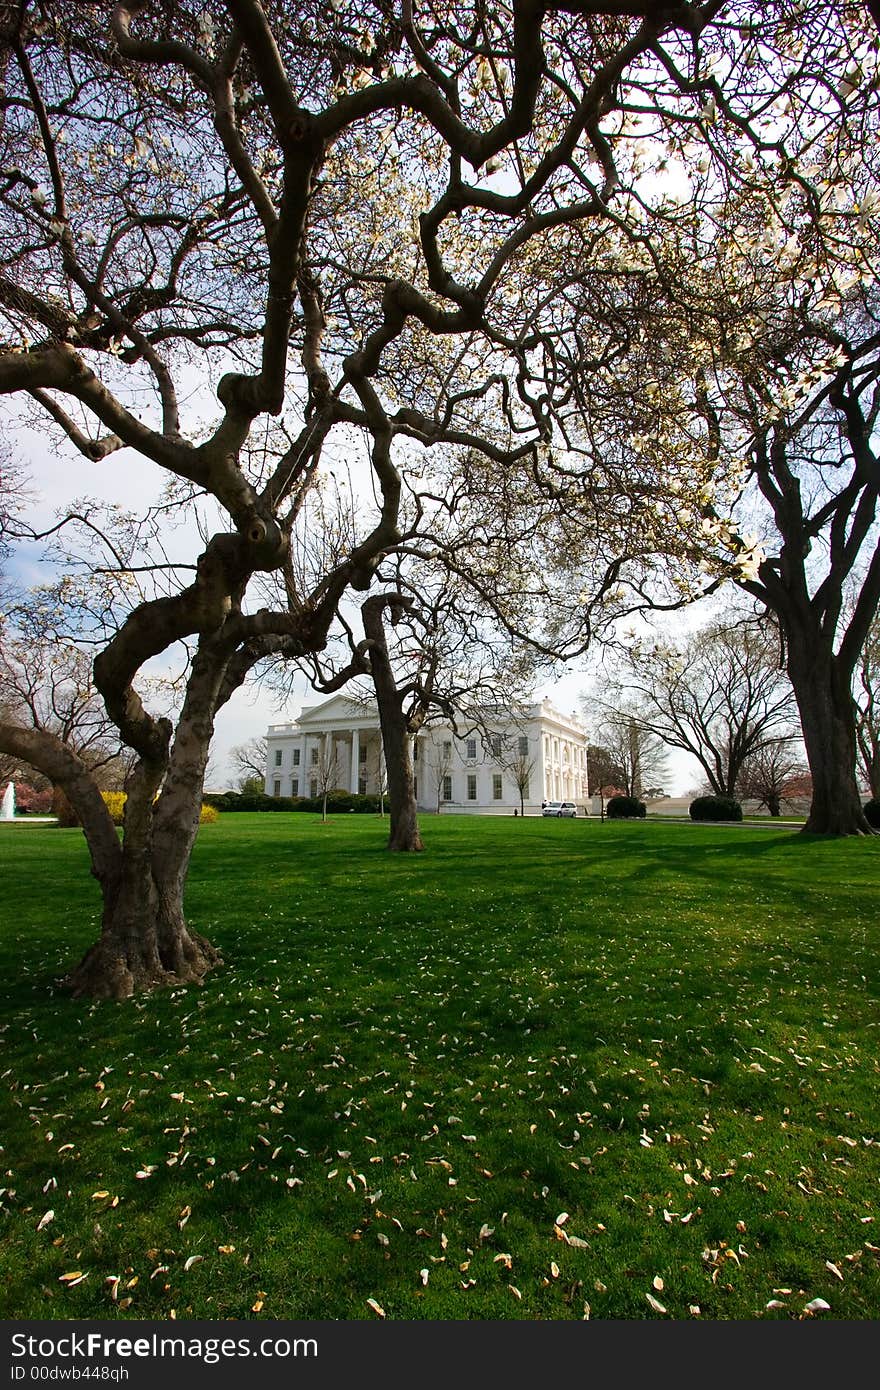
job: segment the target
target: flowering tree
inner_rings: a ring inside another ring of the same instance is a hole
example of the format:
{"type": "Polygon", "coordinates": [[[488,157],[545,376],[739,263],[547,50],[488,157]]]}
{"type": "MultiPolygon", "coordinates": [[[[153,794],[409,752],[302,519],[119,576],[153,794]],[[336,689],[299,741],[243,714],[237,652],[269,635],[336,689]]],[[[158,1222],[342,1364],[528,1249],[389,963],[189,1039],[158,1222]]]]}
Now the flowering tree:
{"type": "Polygon", "coordinates": [[[126,474],[149,465],[169,480],[174,500],[203,510],[202,538],[191,569],[162,566],[163,583],[120,617],[93,663],[93,681],[123,742],[134,754],[121,843],[82,758],[50,732],[3,723],[0,746],[61,784],[80,815],[104,901],[101,938],[70,977],[77,992],[119,997],[159,983],[200,979],[218,958],[214,947],[185,923],[182,900],[214,718],[251,669],[274,652],[298,656],[322,649],[345,590],[367,591],[381,556],[398,542],[402,476],[395,450],[401,437],[421,449],[445,442],[503,460],[529,460],[545,427],[525,381],[510,391],[528,342],[528,306],[516,289],[522,248],[565,222],[607,221],[613,166],[601,113],[613,109],[622,73],[652,56],[659,40],[686,47],[691,26],[712,23],[718,3],[674,14],[637,7],[517,3],[488,15],[481,6],[450,5],[442,18],[377,4],[289,6],[261,0],[134,0],[67,8],[28,0],[2,10],[2,172],[0,176],[0,391],[87,458],[126,474]],[[297,587],[289,557],[297,518],[327,454],[358,434],[365,443],[374,485],[353,543],[307,592],[297,587]],[[188,669],[173,720],[151,710],[140,673],[178,643],[188,643],[188,669]],[[285,605],[259,609],[249,601],[255,575],[283,574],[285,605]],[[282,418],[287,442],[276,452],[255,447],[272,417],[282,418]]]}
{"type": "MultiPolygon", "coordinates": [[[[705,449],[681,410],[656,431],[646,361],[648,334],[664,334],[677,372],[691,337],[674,331],[676,303],[659,314],[660,288],[681,283],[696,250],[661,260],[654,244],[710,205],[712,186],[675,207],[657,155],[695,166],[706,148],[715,171],[735,166],[706,133],[732,92],[730,125],[748,146],[756,117],[807,66],[792,49],[801,28],[826,83],[846,77],[853,6],[812,19],[795,0],[749,5],[514,0],[491,9],[469,0],[432,5],[268,0],[134,0],[59,7],[47,0],[25,0],[0,10],[0,393],[83,456],[127,479],[151,467],[169,483],[170,499],[203,518],[186,566],[157,557],[156,586],[111,624],[93,666],[93,681],[122,740],[135,756],[120,843],[87,766],[52,733],[3,722],[0,746],[61,784],[79,812],[104,901],[101,938],[70,977],[77,992],[116,997],[166,982],[198,980],[217,962],[216,948],[186,924],[182,900],[215,715],[250,672],[273,653],[296,657],[323,650],[345,592],[367,593],[383,557],[404,541],[403,504],[412,478],[457,522],[448,557],[516,630],[531,629],[538,598],[547,645],[572,651],[588,640],[596,604],[619,605],[618,580],[639,588],[655,578],[665,550],[687,557],[700,505],[726,506],[719,456],[705,449]],[[371,474],[352,540],[307,589],[297,583],[291,545],[307,497],[338,454],[359,447],[371,474]],[[182,642],[188,659],[173,720],[150,706],[142,671],[182,642]],[[280,574],[285,602],[257,607],[255,578],[280,574]],[[424,457],[442,445],[455,462],[436,488],[424,457]],[[628,361],[630,399],[608,393],[615,363],[628,361]],[[498,502],[500,522],[483,522],[498,502]]],[[[738,542],[727,565],[743,563],[738,542]]]]}
{"type": "MultiPolygon", "coordinates": [[[[795,692],[814,792],[806,831],[833,834],[868,833],[855,778],[856,741],[851,679],[880,597],[877,507],[880,472],[875,444],[878,396],[878,248],[877,32],[866,7],[762,11],[761,23],[717,32],[718,44],[701,69],[703,104],[691,130],[680,125],[669,140],[669,159],[688,159],[685,197],[667,209],[662,232],[638,252],[652,262],[640,274],[657,291],[653,311],[659,331],[644,352],[642,396],[653,405],[653,425],[624,435],[623,412],[637,397],[638,350],[623,363],[604,400],[596,397],[594,380],[585,374],[582,389],[592,429],[613,448],[622,436],[650,472],[695,453],[718,463],[718,479],[671,510],[661,502],[664,525],[689,532],[691,564],[677,577],[683,589],[734,581],[772,614],[781,633],[786,670],[795,692]],[[853,584],[857,593],[851,607],[844,601],[853,584]]],[[[628,311],[633,331],[644,321],[628,311]]]]}

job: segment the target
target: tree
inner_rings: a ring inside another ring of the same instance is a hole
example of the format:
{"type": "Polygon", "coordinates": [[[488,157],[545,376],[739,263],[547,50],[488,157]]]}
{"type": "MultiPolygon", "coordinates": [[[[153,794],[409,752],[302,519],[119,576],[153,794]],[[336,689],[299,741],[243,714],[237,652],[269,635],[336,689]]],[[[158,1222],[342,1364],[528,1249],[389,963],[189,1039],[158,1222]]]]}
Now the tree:
{"type": "Polygon", "coordinates": [[[385,803],[388,793],[388,784],[387,769],[383,749],[381,744],[374,749],[373,755],[368,764],[368,772],[378,789],[379,809],[379,814],[384,818],[386,811],[385,803]]]}
{"type": "MultiPolygon", "coordinates": [[[[710,28],[700,35],[701,58],[693,75],[694,123],[690,130],[667,125],[662,152],[644,131],[646,151],[658,153],[658,169],[676,170],[680,181],[631,243],[627,292],[589,256],[553,309],[556,325],[553,365],[532,388],[552,417],[581,406],[577,447],[621,471],[617,497],[634,503],[641,485],[689,468],[693,483],[672,506],[667,488],[656,495],[657,524],[676,540],[682,562],[668,577],[668,598],[621,565],[624,550],[612,544],[610,566],[623,571],[618,607],[672,606],[676,586],[683,602],[732,580],[760,604],[780,629],[787,671],[795,692],[814,787],[808,833],[869,833],[856,784],[852,675],[880,596],[880,554],[877,541],[878,289],[878,148],[876,119],[877,9],[855,6],[762,8],[760,23],[737,25],[726,41],[710,28]],[[580,346],[593,323],[606,332],[612,319],[613,370],[598,370],[599,350],[583,353],[580,346]],[[843,616],[843,595],[858,572],[858,597],[849,615],[843,616]],[[707,466],[701,486],[693,462],[701,456],[707,466]]],[[[635,200],[648,196],[643,182],[626,185],[635,200]]],[[[562,567],[575,593],[576,561],[562,567]]],[[[580,514],[592,515],[596,498],[588,496],[580,514]]],[[[579,614],[571,610],[569,632],[578,631],[579,614]]],[[[593,632],[601,614],[589,610],[593,632]]],[[[651,530],[642,527],[646,555],[651,530]]]]}
{"type": "Polygon", "coordinates": [[[436,811],[440,814],[443,801],[447,799],[445,795],[447,782],[451,777],[453,765],[452,740],[446,738],[434,743],[431,760],[426,770],[430,776],[436,796],[436,811]]]}
{"type": "Polygon", "coordinates": [[[797,355],[807,376],[804,392],[778,415],[749,371],[743,373],[744,399],[750,431],[749,456],[753,477],[772,514],[778,540],[766,538],[766,551],[752,576],[741,579],[742,587],[775,615],[784,641],[787,671],[795,693],[813,785],[813,799],[805,830],[823,834],[868,833],[855,776],[856,740],[853,676],[880,598],[880,548],[876,540],[875,516],[880,483],[880,461],[871,442],[880,403],[880,396],[873,383],[877,364],[858,335],[844,336],[844,325],[806,339],[807,326],[792,318],[783,343],[772,344],[790,371],[792,331],[797,332],[797,355]],[[847,619],[844,606],[846,589],[860,560],[868,562],[858,598],[847,619]],[[837,340],[838,365],[822,362],[822,350],[829,351],[829,336],[837,340]]]}
{"type": "Polygon", "coordinates": [[[606,796],[621,788],[625,775],[619,763],[615,761],[612,752],[606,747],[589,743],[587,751],[587,762],[588,784],[593,793],[606,796]]]}
{"type": "MultiPolygon", "coordinates": [[[[797,39],[803,59],[792,70],[772,134],[766,124],[745,149],[741,142],[745,85],[711,83],[712,118],[705,123],[706,144],[726,157],[727,178],[717,184],[714,217],[681,229],[664,247],[669,274],[687,261],[694,271],[666,301],[671,316],[678,305],[691,348],[691,364],[674,392],[667,384],[672,361],[662,349],[655,364],[657,411],[666,432],[690,413],[693,433],[730,479],[740,470],[741,490],[729,508],[708,495],[698,514],[706,574],[727,574],[775,620],[781,634],[786,669],[794,689],[814,790],[806,832],[826,834],[869,833],[856,783],[852,676],[880,598],[880,552],[876,520],[880,477],[875,434],[878,412],[878,303],[876,105],[860,64],[874,70],[878,35],[856,7],[841,16],[847,40],[843,66],[823,47],[823,81],[834,97],[827,103],[813,100],[810,41],[803,28],[797,39]],[[844,597],[858,574],[857,594],[847,610],[844,597]]],[[[816,13],[816,39],[825,45],[827,12],[816,13]]]]}
{"type": "Polygon", "coordinates": [[[536,768],[536,760],[534,756],[529,754],[528,750],[523,751],[519,746],[518,738],[516,751],[510,751],[503,765],[505,770],[511,778],[518,793],[520,804],[520,816],[524,816],[524,808],[525,798],[531,795],[533,778],[536,768]]]}
{"type": "Polygon", "coordinates": [[[810,798],[812,789],[809,777],[805,772],[797,741],[783,738],[764,742],[745,759],[740,769],[735,789],[736,797],[742,800],[753,800],[766,807],[772,817],[780,816],[783,802],[797,802],[810,798]]]}
{"type": "Polygon", "coordinates": [[[600,729],[600,735],[613,760],[613,767],[621,773],[620,783],[625,795],[635,798],[650,794],[649,789],[660,788],[666,776],[666,757],[661,740],[645,724],[643,710],[636,705],[624,702],[617,707],[605,706],[600,729]]]}
{"type": "Polygon", "coordinates": [[[330,792],[337,789],[339,785],[340,772],[336,747],[329,736],[323,735],[316,750],[317,756],[313,760],[310,769],[310,775],[317,787],[317,795],[321,802],[322,821],[327,822],[327,803],[330,792]]]}
{"type": "MultiPolygon", "coordinates": [[[[116,729],[92,683],[91,654],[66,633],[64,590],[45,588],[14,597],[4,616],[3,641],[0,651],[0,701],[16,724],[37,733],[45,733],[64,744],[90,772],[100,790],[120,788],[130,768],[130,760],[124,756],[116,729]]],[[[6,759],[7,766],[16,760],[6,759]]]]}
{"type": "Polygon", "coordinates": [[[280,652],[295,658],[322,649],[345,590],[367,591],[381,556],[397,543],[402,482],[392,453],[397,437],[529,455],[539,434],[536,422],[515,441],[484,440],[467,417],[467,400],[485,399],[520,340],[501,291],[524,240],[544,233],[570,204],[573,217],[606,217],[605,204],[570,174],[571,151],[615,89],[622,66],[648,51],[668,22],[603,20],[572,48],[566,15],[518,2],[511,13],[423,31],[410,12],[289,9],[266,0],[229,0],[224,7],[122,0],[108,18],[102,6],[55,7],[29,0],[3,10],[3,174],[0,180],[0,394],[17,398],[70,446],[97,462],[119,453],[123,467],[157,466],[180,503],[201,506],[205,528],[194,568],[153,557],[168,591],[150,594],[118,623],[94,661],[94,684],[136,764],[128,779],[124,836],[120,843],[88,771],[76,753],[47,731],[3,724],[0,744],[59,782],[78,809],[104,900],[101,938],[70,978],[76,992],[117,997],[159,984],[201,979],[219,958],[210,943],[186,926],[182,900],[214,718],[258,663],[280,652]],[[305,593],[294,585],[290,539],[328,443],[356,431],[367,443],[376,505],[365,509],[355,545],[305,593]],[[136,685],[142,668],[181,641],[190,644],[187,672],[174,720],[151,712],[136,685]],[[255,610],[247,600],[255,575],[277,572],[286,576],[284,608],[255,610]],[[521,186],[513,193],[462,178],[464,161],[476,172],[502,156],[521,186]],[[287,412],[287,443],[277,452],[261,449],[266,420],[287,412]],[[584,89],[551,83],[548,70],[573,63],[584,71],[584,89]],[[216,403],[202,394],[188,413],[185,398],[194,380],[213,384],[216,403]],[[550,141],[533,134],[538,110],[550,141]]]}
{"type": "Polygon", "coordinates": [[[239,791],[243,791],[252,788],[262,792],[265,787],[267,760],[267,740],[265,736],[257,736],[235,746],[230,751],[230,759],[238,780],[239,791]]]}
{"type": "MultiPolygon", "coordinates": [[[[521,701],[533,667],[529,653],[497,632],[480,611],[466,585],[435,555],[428,561],[405,546],[377,572],[382,591],[368,598],[360,608],[364,637],[360,642],[342,614],[338,614],[346,639],[333,662],[323,652],[306,664],[313,687],[326,693],[365,673],[369,674],[379,716],[390,821],[388,848],[393,851],[420,851],[423,847],[416,802],[411,740],[421,731],[442,720],[455,734],[479,732],[486,741],[495,712],[521,701]]],[[[449,764],[439,778],[437,788],[439,812],[444,777],[452,770],[449,764]]]]}
{"type": "MultiPolygon", "coordinates": [[[[422,848],[417,822],[410,740],[422,729],[442,721],[456,735],[478,732],[488,741],[495,712],[499,707],[508,710],[519,701],[530,669],[527,653],[496,636],[469,598],[465,586],[442,567],[431,574],[426,566],[403,563],[396,566],[397,591],[369,598],[362,608],[367,653],[379,711],[388,781],[391,828],[388,846],[393,849],[422,848]],[[387,612],[398,639],[393,657],[389,652],[383,616],[387,612]]],[[[451,751],[435,760],[434,773],[439,814],[444,783],[452,768],[451,751]]]]}
{"type": "Polygon", "coordinates": [[[862,772],[873,799],[880,799],[880,619],[875,615],[857,663],[855,691],[857,749],[862,772]]]}
{"type": "Polygon", "coordinates": [[[745,765],[768,744],[777,745],[780,731],[789,729],[795,713],[793,690],[779,663],[779,639],[770,626],[747,615],[730,614],[678,642],[668,640],[634,641],[627,650],[620,679],[630,697],[638,704],[638,725],[670,747],[689,753],[700,763],[713,794],[732,798],[745,765]]]}
{"type": "MultiPolygon", "coordinates": [[[[663,466],[628,466],[622,421],[645,423],[648,393],[635,391],[602,441],[592,435],[567,351],[602,392],[622,353],[643,386],[645,339],[659,295],[634,263],[653,266],[653,236],[685,221],[639,173],[666,140],[681,148],[729,86],[738,107],[730,124],[750,142],[748,120],[817,65],[836,80],[851,13],[822,12],[828,32],[791,0],[754,6],[601,4],[570,0],[418,9],[251,0],[122,0],[112,8],[23,0],[0,17],[4,90],[0,192],[0,394],[97,465],[112,455],[119,473],[155,468],[169,485],[168,505],[199,516],[202,530],[185,560],[157,551],[137,576],[126,554],[112,562],[144,592],[101,636],[93,682],[136,764],[127,780],[126,822],[120,843],[83,760],[47,731],[2,724],[0,748],[37,766],[77,804],[104,903],[100,940],[70,977],[77,992],[116,997],[159,984],[200,980],[217,961],[216,949],[186,925],[182,898],[215,717],[232,693],[266,659],[322,652],[346,593],[367,594],[384,557],[410,540],[429,546],[437,527],[407,513],[430,509],[456,517],[448,556],[512,630],[536,633],[548,649],[577,648],[619,603],[616,582],[625,569],[637,588],[656,575],[664,550],[684,551],[662,524],[680,494],[698,497],[713,464],[703,448],[676,449],[677,493],[664,463],[676,440],[657,436],[663,466]],[[292,559],[306,499],[321,485],[331,461],[355,440],[370,468],[353,544],[303,590],[292,559]],[[141,686],[143,669],[185,644],[186,670],[172,718],[153,709],[141,686]],[[257,608],[254,593],[260,574],[282,575],[285,603],[257,608]],[[546,557],[571,553],[583,572],[576,586],[546,557]],[[603,288],[591,313],[580,295],[590,266],[603,288]],[[424,456],[448,448],[439,489],[424,456]],[[809,64],[792,56],[793,29],[809,38],[809,64]],[[497,499],[500,524],[480,521],[497,499]]],[[[703,189],[686,214],[697,217],[710,201],[703,189]]],[[[732,167],[721,149],[714,168],[732,167]]]]}
{"type": "Polygon", "coordinates": [[[400,594],[381,594],[366,600],[361,609],[369,667],[378,706],[388,790],[390,827],[388,845],[391,850],[417,852],[423,848],[418,824],[411,752],[411,736],[420,728],[428,713],[428,700],[414,699],[407,708],[408,698],[417,694],[409,684],[399,684],[395,677],[386,639],[383,615],[389,608],[393,624],[412,603],[400,594]]]}

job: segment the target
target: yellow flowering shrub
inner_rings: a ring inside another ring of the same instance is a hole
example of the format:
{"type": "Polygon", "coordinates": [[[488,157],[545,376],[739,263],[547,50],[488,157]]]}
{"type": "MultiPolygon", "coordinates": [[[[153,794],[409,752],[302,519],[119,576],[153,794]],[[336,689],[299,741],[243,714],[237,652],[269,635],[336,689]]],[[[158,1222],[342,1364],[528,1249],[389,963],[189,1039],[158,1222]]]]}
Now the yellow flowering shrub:
{"type": "Polygon", "coordinates": [[[110,813],[114,825],[122,825],[123,821],[123,814],[126,797],[125,792],[115,791],[102,791],[101,796],[110,813]]]}
{"type": "MultiPolygon", "coordinates": [[[[108,792],[102,790],[101,795],[109,811],[114,824],[119,826],[123,825],[123,815],[126,798],[126,793],[117,791],[108,792]]],[[[199,820],[200,825],[216,823],[219,819],[219,812],[213,807],[202,803],[199,820]]]]}

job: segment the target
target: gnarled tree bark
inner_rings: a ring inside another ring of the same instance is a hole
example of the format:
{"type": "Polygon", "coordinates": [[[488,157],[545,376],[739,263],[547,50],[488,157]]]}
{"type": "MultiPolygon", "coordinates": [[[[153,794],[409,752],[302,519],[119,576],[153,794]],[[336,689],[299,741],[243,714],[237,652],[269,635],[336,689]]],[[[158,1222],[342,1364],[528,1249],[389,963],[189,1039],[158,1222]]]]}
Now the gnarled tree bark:
{"type": "Polygon", "coordinates": [[[423,848],[419,827],[409,738],[413,730],[404,709],[404,695],[396,685],[385,636],[382,615],[386,608],[394,609],[411,602],[398,594],[373,596],[362,605],[362,619],[368,646],[370,669],[377,700],[387,774],[390,829],[388,843],[389,851],[420,852],[423,848]]]}

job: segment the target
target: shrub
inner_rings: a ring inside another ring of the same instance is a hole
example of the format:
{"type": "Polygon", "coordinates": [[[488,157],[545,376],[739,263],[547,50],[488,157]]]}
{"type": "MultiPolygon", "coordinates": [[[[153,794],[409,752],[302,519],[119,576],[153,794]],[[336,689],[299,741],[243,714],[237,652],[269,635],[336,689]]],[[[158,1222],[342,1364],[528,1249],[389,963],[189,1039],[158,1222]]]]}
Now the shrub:
{"type": "Polygon", "coordinates": [[[15,782],[15,794],[16,812],[20,814],[47,815],[51,813],[53,802],[53,792],[51,788],[37,790],[25,783],[15,782]]]}
{"type": "Polygon", "coordinates": [[[124,807],[126,799],[126,793],[119,791],[102,791],[101,796],[110,813],[114,825],[119,826],[123,824],[124,807]]]}
{"type": "MultiPolygon", "coordinates": [[[[55,800],[55,812],[58,817],[58,824],[65,827],[75,827],[82,823],[73,807],[61,790],[57,788],[55,800]]],[[[126,793],[121,791],[102,791],[101,796],[111,816],[114,825],[123,826],[126,793]]],[[[219,811],[213,806],[202,803],[199,820],[199,824],[212,824],[219,820],[219,811]]]]}
{"type": "Polygon", "coordinates": [[[712,795],[697,797],[690,805],[689,812],[691,819],[695,821],[742,821],[742,808],[740,803],[731,798],[712,795]]]}
{"type": "MultiPolygon", "coordinates": [[[[261,793],[230,792],[220,793],[207,793],[205,802],[222,812],[250,812],[254,811],[281,812],[297,811],[319,813],[322,809],[322,797],[276,797],[261,793]]],[[[328,794],[327,810],[334,813],[354,811],[360,813],[375,812],[379,811],[379,800],[377,795],[361,795],[335,789],[328,794]]]]}
{"type": "Polygon", "coordinates": [[[876,829],[880,829],[880,799],[873,798],[864,804],[864,814],[869,824],[876,829]]]}
{"type": "Polygon", "coordinates": [[[280,797],[273,797],[261,792],[252,792],[242,793],[229,791],[222,793],[210,793],[205,796],[205,802],[221,812],[286,811],[300,809],[300,798],[280,797]]]}
{"type": "Polygon", "coordinates": [[[617,795],[610,798],[606,805],[606,817],[611,818],[644,818],[646,814],[646,804],[636,798],[625,795],[617,795]]]}
{"type": "MultiPolygon", "coordinates": [[[[328,812],[353,812],[362,813],[378,811],[379,807],[378,797],[373,795],[365,795],[338,790],[329,792],[327,803],[328,812]]],[[[320,796],[317,800],[317,809],[321,808],[321,799],[320,796]]]]}

